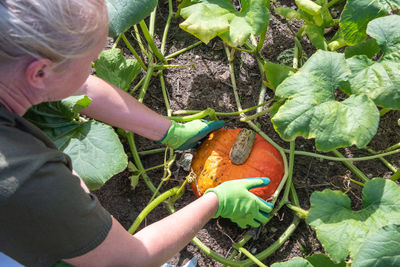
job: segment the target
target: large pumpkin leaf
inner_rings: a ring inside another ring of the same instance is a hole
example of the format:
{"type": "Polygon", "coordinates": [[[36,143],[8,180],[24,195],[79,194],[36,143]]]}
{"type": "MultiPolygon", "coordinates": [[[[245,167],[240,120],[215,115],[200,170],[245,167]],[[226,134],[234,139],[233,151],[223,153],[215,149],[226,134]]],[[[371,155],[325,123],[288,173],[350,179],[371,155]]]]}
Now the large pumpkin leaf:
{"type": "Polygon", "coordinates": [[[334,261],[338,262],[344,260],[349,254],[353,258],[357,255],[362,245],[369,239],[368,235],[371,235],[372,241],[381,227],[387,225],[400,223],[400,187],[392,181],[387,179],[377,178],[366,183],[363,192],[363,209],[359,211],[353,211],[351,208],[351,201],[343,192],[327,189],[321,192],[314,192],[311,196],[310,200],[311,206],[306,222],[316,230],[317,236],[327,252],[334,261]]]}
{"type": "Polygon", "coordinates": [[[127,165],[127,157],[124,151],[120,140],[111,127],[99,122],[91,121],[79,120],[79,114],[75,113],[88,105],[89,99],[85,96],[67,98],[63,101],[43,103],[33,107],[23,116],[43,130],[53,141],[59,149],[70,156],[72,161],[74,170],[79,174],[91,190],[99,188],[109,179],[114,175],[124,170],[127,165]]]}
{"type": "Polygon", "coordinates": [[[329,257],[324,254],[314,254],[310,256],[309,256],[306,258],[313,266],[318,267],[346,267],[346,263],[343,261],[339,263],[334,263],[329,257]]]}
{"type": "Polygon", "coordinates": [[[269,19],[269,11],[265,4],[265,0],[241,0],[241,10],[237,11],[230,0],[199,0],[193,4],[181,10],[181,16],[187,20],[179,24],[181,28],[195,36],[205,43],[218,36],[229,45],[233,47],[240,46],[249,38],[251,34],[258,35],[268,27],[269,19]]]}
{"type": "Polygon", "coordinates": [[[303,258],[298,257],[294,257],[294,258],[288,261],[284,262],[276,263],[270,266],[273,267],[313,267],[313,265],[305,259],[303,258]]]}
{"type": "Polygon", "coordinates": [[[382,52],[381,58],[376,62],[363,55],[353,57],[347,60],[352,72],[350,79],[351,88],[351,92],[356,94],[363,93],[367,95],[374,101],[376,105],[386,108],[396,109],[400,109],[400,16],[395,15],[379,18],[369,22],[367,30],[368,34],[375,39],[382,52]]]}
{"type": "Polygon", "coordinates": [[[290,75],[294,73],[294,69],[288,66],[274,63],[269,61],[268,61],[264,64],[264,68],[267,80],[268,80],[269,84],[268,84],[271,89],[275,90],[278,85],[290,75]]]}
{"type": "Polygon", "coordinates": [[[138,23],[142,20],[149,16],[152,11],[153,11],[157,4],[157,0],[106,0],[109,18],[109,35],[112,37],[116,37],[120,34],[124,32],[130,27],[138,23]]]}
{"type": "Polygon", "coordinates": [[[367,37],[366,32],[367,24],[372,20],[379,17],[383,16],[387,14],[392,10],[400,7],[400,0],[384,0],[386,1],[378,0],[348,0],[342,13],[340,19],[340,26],[344,36],[346,43],[350,45],[354,45],[362,41],[367,37]]]}
{"type": "Polygon", "coordinates": [[[130,59],[125,59],[120,49],[114,48],[115,49],[105,50],[101,52],[98,58],[94,63],[94,67],[96,71],[96,76],[97,76],[107,81],[121,89],[127,91],[129,87],[132,82],[141,71],[140,64],[136,60],[130,59]]]}
{"type": "Polygon", "coordinates": [[[127,165],[127,157],[117,135],[111,127],[102,123],[95,121],[89,121],[82,124],[72,132],[70,133],[68,142],[63,145],[63,152],[67,154],[71,157],[74,169],[82,178],[84,177],[85,182],[90,189],[99,189],[109,178],[125,169],[127,165]]]}
{"type": "Polygon", "coordinates": [[[298,72],[284,80],[276,89],[276,96],[287,100],[279,109],[272,119],[275,128],[284,140],[294,140],[298,135],[307,138],[315,138],[316,146],[318,150],[327,152],[337,148],[350,146],[354,144],[359,147],[365,147],[376,133],[379,122],[379,112],[373,101],[364,95],[353,95],[341,102],[335,100],[335,91],[342,83],[346,81],[350,73],[343,54],[328,52],[320,50],[312,56],[298,72]]]}
{"type": "Polygon", "coordinates": [[[295,257],[288,261],[273,264],[271,267],[345,267],[346,265],[343,261],[339,264],[334,264],[330,258],[323,254],[315,254],[313,255],[306,258],[306,259],[298,257],[295,257]]]}
{"type": "Polygon", "coordinates": [[[374,266],[400,266],[400,225],[392,225],[384,226],[377,231],[367,236],[359,251],[355,257],[352,265],[353,267],[374,266]]]}
{"type": "Polygon", "coordinates": [[[354,46],[347,46],[345,49],[345,56],[346,58],[350,58],[357,55],[364,55],[368,57],[369,58],[371,58],[377,54],[380,50],[380,48],[377,43],[375,39],[369,38],[371,39],[369,39],[358,44],[354,46]]]}

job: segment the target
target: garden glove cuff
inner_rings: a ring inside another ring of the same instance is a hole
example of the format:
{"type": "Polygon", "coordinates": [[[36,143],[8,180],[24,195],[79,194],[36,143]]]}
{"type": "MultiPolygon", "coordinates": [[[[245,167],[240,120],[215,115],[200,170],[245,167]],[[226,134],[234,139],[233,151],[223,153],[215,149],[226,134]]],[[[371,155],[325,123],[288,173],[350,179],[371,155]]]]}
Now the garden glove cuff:
{"type": "Polygon", "coordinates": [[[203,138],[211,132],[220,128],[224,126],[224,121],[220,120],[216,121],[194,120],[183,124],[173,121],[170,127],[165,135],[159,142],[163,144],[167,145],[174,149],[180,150],[184,150],[195,147],[197,144],[197,142],[203,138]]]}
{"type": "Polygon", "coordinates": [[[228,218],[232,221],[238,224],[239,227],[246,228],[250,226],[257,227],[267,222],[269,218],[269,213],[273,209],[273,204],[265,201],[247,190],[252,188],[265,186],[269,184],[270,180],[267,178],[262,178],[259,177],[255,178],[251,178],[227,181],[217,186],[217,187],[209,189],[204,193],[213,192],[217,195],[219,202],[218,210],[214,217],[215,218],[220,217],[228,218]]]}

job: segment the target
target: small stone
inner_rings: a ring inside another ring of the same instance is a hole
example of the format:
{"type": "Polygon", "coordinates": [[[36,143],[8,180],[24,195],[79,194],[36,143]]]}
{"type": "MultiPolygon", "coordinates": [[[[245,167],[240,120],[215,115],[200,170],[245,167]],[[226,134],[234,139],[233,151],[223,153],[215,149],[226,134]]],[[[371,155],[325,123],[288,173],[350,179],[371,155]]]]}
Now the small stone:
{"type": "Polygon", "coordinates": [[[218,77],[222,80],[227,80],[230,76],[230,72],[228,71],[226,71],[218,77]]]}
{"type": "Polygon", "coordinates": [[[181,157],[177,162],[176,165],[182,168],[186,171],[190,171],[192,159],[193,159],[193,155],[190,153],[184,153],[181,157]]]}

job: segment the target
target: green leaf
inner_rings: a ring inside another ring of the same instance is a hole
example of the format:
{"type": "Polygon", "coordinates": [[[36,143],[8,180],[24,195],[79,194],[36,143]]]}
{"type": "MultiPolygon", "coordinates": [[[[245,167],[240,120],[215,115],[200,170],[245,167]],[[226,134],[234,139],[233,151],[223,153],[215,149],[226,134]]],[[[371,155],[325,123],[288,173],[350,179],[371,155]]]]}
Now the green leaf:
{"type": "Polygon", "coordinates": [[[306,258],[313,266],[318,267],[346,267],[346,263],[345,262],[341,262],[337,264],[332,261],[329,257],[323,254],[314,254],[306,258]]]}
{"type": "Polygon", "coordinates": [[[128,163],[128,167],[131,172],[133,172],[134,173],[130,176],[131,184],[132,189],[135,189],[139,181],[140,175],[142,174],[136,166],[130,161],[128,163]]]}
{"type": "Polygon", "coordinates": [[[313,267],[313,265],[305,259],[303,258],[297,257],[295,257],[290,260],[286,262],[275,263],[270,266],[272,267],[313,267]]]}
{"type": "Polygon", "coordinates": [[[369,35],[375,39],[382,51],[382,57],[376,62],[364,56],[355,56],[347,60],[352,72],[349,80],[352,93],[358,94],[362,93],[368,95],[379,107],[394,109],[400,109],[400,20],[400,16],[394,15],[376,19],[370,22],[367,30],[369,35]]]}
{"type": "Polygon", "coordinates": [[[376,19],[372,21],[368,24],[367,31],[368,35],[369,35],[376,40],[383,53],[381,60],[388,60],[396,62],[400,62],[400,16],[396,15],[392,15],[385,17],[376,19]]]}
{"type": "Polygon", "coordinates": [[[367,37],[366,32],[367,24],[372,20],[376,18],[381,17],[387,14],[393,9],[400,8],[400,0],[389,0],[385,1],[375,0],[348,0],[342,13],[340,19],[340,26],[345,38],[346,42],[350,45],[354,45],[362,41],[367,37]]]}
{"type": "Polygon", "coordinates": [[[400,225],[392,224],[393,225],[384,226],[376,231],[367,236],[364,242],[361,246],[359,251],[355,257],[352,265],[353,267],[374,266],[400,266],[400,225]]]}
{"type": "Polygon", "coordinates": [[[305,25],[305,31],[311,42],[317,49],[327,50],[327,45],[326,41],[324,37],[324,29],[321,27],[316,26],[312,25],[305,25]]]}
{"type": "Polygon", "coordinates": [[[78,96],[71,96],[60,101],[60,106],[59,106],[64,115],[69,114],[71,114],[66,116],[72,119],[76,117],[81,111],[89,106],[91,102],[91,99],[85,95],[82,95],[78,96]]]}
{"type": "Polygon", "coordinates": [[[290,260],[286,262],[274,263],[276,264],[271,265],[271,267],[345,267],[346,265],[343,261],[339,264],[334,264],[330,258],[323,254],[315,254],[313,255],[306,258],[306,259],[298,257],[295,257],[290,260]]]}
{"type": "Polygon", "coordinates": [[[294,69],[288,66],[284,65],[277,64],[267,61],[264,66],[265,74],[270,86],[271,86],[271,89],[275,90],[280,83],[284,80],[290,75],[294,73],[294,69]]]}
{"type": "Polygon", "coordinates": [[[325,248],[325,250],[335,262],[343,261],[350,254],[351,258],[355,257],[361,249],[362,245],[368,240],[368,234],[376,234],[380,228],[386,225],[400,223],[400,187],[392,181],[387,179],[377,178],[367,182],[363,190],[363,209],[359,211],[353,211],[351,208],[351,201],[343,192],[327,189],[321,192],[314,192],[311,196],[310,200],[311,206],[306,222],[315,229],[319,240],[325,248]]]}
{"type": "Polygon", "coordinates": [[[125,169],[128,163],[127,158],[122,145],[112,127],[96,121],[89,121],[82,124],[71,133],[67,145],[64,146],[63,151],[71,157],[74,169],[84,180],[87,186],[92,190],[100,188],[109,178],[125,169]]]}
{"type": "Polygon", "coordinates": [[[35,106],[28,110],[24,117],[42,129],[53,141],[59,149],[70,156],[73,163],[73,168],[82,178],[91,190],[98,188],[114,175],[124,170],[127,164],[127,157],[117,136],[111,127],[99,122],[94,121],[82,122],[76,119],[75,113],[71,110],[67,111],[68,107],[71,109],[88,105],[88,98],[81,97],[75,98],[56,102],[48,102],[35,106]]]}
{"type": "Polygon", "coordinates": [[[286,18],[290,20],[295,19],[302,19],[301,14],[298,12],[290,8],[275,8],[274,11],[275,12],[286,18]]]}
{"type": "Polygon", "coordinates": [[[96,75],[101,78],[107,81],[121,89],[127,91],[132,82],[141,71],[140,64],[136,60],[130,59],[125,59],[120,49],[114,48],[115,49],[105,50],[101,52],[98,58],[94,63],[94,67],[96,71],[96,75]]]}
{"type": "Polygon", "coordinates": [[[202,42],[207,43],[216,36],[218,36],[231,47],[236,47],[242,45],[247,41],[251,34],[258,35],[267,29],[269,21],[269,11],[265,4],[265,0],[241,0],[241,11],[236,11],[230,0],[200,0],[195,3],[181,10],[181,16],[186,20],[180,24],[181,28],[199,38],[202,42]]]}
{"type": "Polygon", "coordinates": [[[287,100],[273,117],[272,121],[276,130],[284,140],[289,141],[294,140],[298,135],[307,138],[315,138],[316,148],[321,151],[327,152],[340,147],[355,145],[360,148],[365,147],[376,133],[379,122],[379,112],[373,101],[364,95],[353,95],[341,102],[335,100],[335,90],[346,81],[350,73],[343,54],[318,50],[305,64],[298,72],[284,80],[277,88],[276,97],[287,100]]]}
{"type": "Polygon", "coordinates": [[[377,54],[380,50],[380,49],[375,39],[369,39],[366,41],[364,41],[354,46],[349,46],[345,48],[345,56],[346,58],[350,58],[357,55],[364,55],[368,57],[369,58],[371,58],[377,54]]]}
{"type": "Polygon", "coordinates": [[[129,28],[149,16],[152,11],[153,11],[157,4],[157,0],[106,0],[106,3],[110,22],[109,23],[109,35],[112,37],[116,37],[127,30],[129,28]]]}

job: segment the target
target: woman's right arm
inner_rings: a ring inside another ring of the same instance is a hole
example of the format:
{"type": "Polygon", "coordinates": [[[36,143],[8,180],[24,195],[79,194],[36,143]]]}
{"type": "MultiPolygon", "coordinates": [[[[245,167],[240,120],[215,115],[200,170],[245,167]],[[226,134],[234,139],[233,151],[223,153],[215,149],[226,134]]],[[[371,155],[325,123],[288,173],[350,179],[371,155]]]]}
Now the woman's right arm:
{"type": "Polygon", "coordinates": [[[94,266],[160,266],[186,246],[190,241],[198,232],[215,214],[218,208],[218,199],[216,194],[212,193],[207,194],[167,217],[150,225],[133,235],[130,235],[121,225],[117,220],[113,218],[112,226],[110,231],[106,238],[98,247],[84,255],[70,259],[64,259],[64,261],[78,267],[83,266],[87,267],[94,266]]]}

